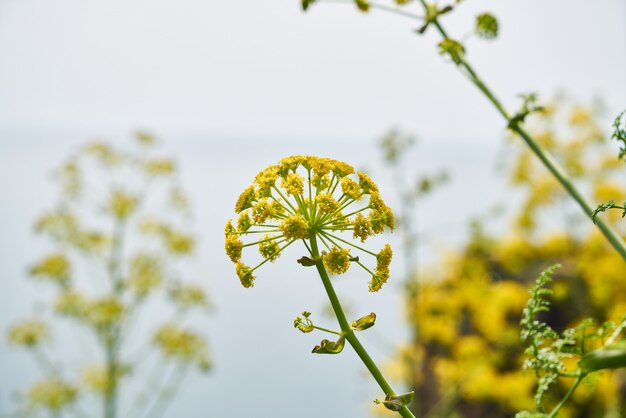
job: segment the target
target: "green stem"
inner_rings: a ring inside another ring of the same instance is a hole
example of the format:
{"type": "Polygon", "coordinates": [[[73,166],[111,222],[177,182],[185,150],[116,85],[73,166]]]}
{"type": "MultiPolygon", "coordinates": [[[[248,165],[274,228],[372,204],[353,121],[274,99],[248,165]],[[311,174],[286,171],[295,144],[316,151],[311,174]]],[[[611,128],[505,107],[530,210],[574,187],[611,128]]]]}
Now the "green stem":
{"type": "Polygon", "coordinates": [[[343,335],[342,333],[321,327],[313,325],[312,326],[313,328],[318,330],[336,335],[340,336],[343,335]]]}
{"type": "MultiPolygon", "coordinates": [[[[328,274],[320,258],[316,237],[313,235],[310,240],[311,246],[311,256],[316,262],[316,267],[320,276],[332,307],[342,331],[345,337],[381,388],[386,395],[395,396],[396,394],[368,353],[359,341],[347,320],[341,305],[332,285],[328,274]]],[[[403,418],[415,418],[407,407],[403,406],[398,412],[403,418]]]]}
{"type": "MultiPolygon", "coordinates": [[[[107,381],[106,389],[104,392],[104,418],[116,418],[117,414],[117,405],[118,375],[120,336],[119,324],[115,324],[105,330],[102,337],[105,353],[107,381]]],[[[122,275],[122,263],[124,240],[124,236],[126,223],[122,220],[117,220],[115,224],[114,237],[114,242],[109,263],[109,274],[112,284],[112,293],[115,298],[120,298],[124,285],[122,275]]]]}
{"type": "Polygon", "coordinates": [[[560,409],[564,406],[568,399],[569,399],[585,376],[584,374],[579,374],[576,380],[564,397],[555,407],[550,413],[547,418],[555,418],[557,415],[560,409]]]}
{"type": "MultiPolygon", "coordinates": [[[[459,66],[465,70],[474,84],[487,98],[504,118],[508,122],[509,129],[518,134],[552,174],[579,205],[588,217],[593,220],[594,209],[574,185],[571,179],[562,167],[550,153],[546,150],[522,127],[521,123],[510,116],[502,104],[491,90],[487,86],[478,75],[462,54],[459,54],[459,66]]],[[[603,220],[599,217],[595,219],[595,223],[609,242],[626,262],[626,244],[616,231],[603,220]]],[[[448,38],[448,34],[436,18],[433,22],[434,26],[443,38],[448,38]]],[[[425,10],[427,10],[427,5],[425,0],[420,0],[425,10]]]]}

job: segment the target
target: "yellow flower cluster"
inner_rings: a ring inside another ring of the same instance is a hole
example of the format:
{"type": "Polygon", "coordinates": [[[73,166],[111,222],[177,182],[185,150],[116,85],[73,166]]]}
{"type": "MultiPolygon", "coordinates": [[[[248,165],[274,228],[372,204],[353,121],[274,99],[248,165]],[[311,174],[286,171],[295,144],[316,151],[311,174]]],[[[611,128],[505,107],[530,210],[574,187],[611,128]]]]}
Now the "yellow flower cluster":
{"type": "Polygon", "coordinates": [[[124,156],[110,145],[105,142],[101,141],[93,141],[85,146],[84,149],[85,154],[92,156],[102,164],[109,167],[118,165],[124,160],[124,156]]]}
{"type": "Polygon", "coordinates": [[[87,298],[79,292],[74,290],[68,290],[59,294],[55,303],[55,311],[59,314],[77,318],[84,317],[88,304],[87,298]]]}
{"type": "Polygon", "coordinates": [[[152,291],[159,287],[159,286],[163,280],[163,273],[161,267],[161,263],[158,257],[150,254],[141,253],[135,255],[130,262],[130,274],[128,280],[128,284],[133,291],[140,297],[145,297],[152,291]]]}
{"type": "Polygon", "coordinates": [[[208,307],[209,303],[205,292],[201,286],[189,284],[185,285],[178,284],[170,288],[169,295],[176,304],[182,308],[203,307],[208,307]]]}
{"type": "Polygon", "coordinates": [[[64,254],[59,253],[55,253],[45,257],[30,269],[30,274],[35,277],[40,277],[49,279],[62,285],[66,284],[70,276],[70,262],[64,254]]]}
{"type": "Polygon", "coordinates": [[[370,236],[382,233],[386,228],[393,229],[394,219],[392,211],[384,202],[375,183],[364,173],[356,173],[353,167],[340,161],[310,156],[293,156],[284,159],[257,174],[253,184],[244,190],[237,200],[234,210],[240,215],[236,221],[229,220],[225,228],[225,251],[235,266],[236,272],[245,288],[253,286],[255,278],[253,272],[268,261],[274,262],[286,247],[301,239],[311,254],[313,245],[321,244],[325,249],[320,260],[332,274],[346,273],[352,263],[356,263],[371,275],[370,291],[377,291],[388,279],[392,251],[388,245],[378,254],[361,247],[341,236],[345,232],[350,232],[353,238],[365,242],[370,236]],[[242,262],[243,249],[257,245],[262,260],[252,268],[242,262]],[[373,272],[361,262],[358,256],[352,256],[350,251],[357,251],[376,258],[376,267],[373,272]],[[258,237],[260,233],[262,238],[244,242],[243,237],[258,237]]]}
{"type": "Polygon", "coordinates": [[[134,212],[137,207],[137,197],[127,193],[121,190],[115,190],[111,193],[108,209],[113,216],[119,220],[123,220],[127,218],[134,212]]]}
{"type": "Polygon", "coordinates": [[[98,253],[108,248],[110,240],[106,235],[101,232],[84,228],[73,214],[65,209],[45,214],[38,219],[35,225],[36,232],[47,234],[54,240],[64,244],[68,244],[80,250],[88,252],[98,253]]]}
{"type": "Polygon", "coordinates": [[[160,238],[163,245],[167,251],[174,255],[181,256],[190,255],[193,251],[195,247],[195,240],[190,234],[180,231],[165,223],[152,220],[146,220],[141,223],[140,227],[141,231],[147,234],[154,235],[160,238]]]}
{"type": "Polygon", "coordinates": [[[175,172],[176,168],[174,162],[167,158],[159,158],[157,159],[151,159],[146,161],[143,165],[145,170],[149,175],[156,176],[160,176],[169,175],[175,172]]]}
{"type": "MultiPolygon", "coordinates": [[[[100,393],[106,393],[110,388],[112,383],[111,380],[116,380],[116,379],[109,379],[109,372],[105,365],[91,365],[82,369],[81,374],[81,381],[88,390],[100,393]]],[[[126,371],[123,369],[117,369],[117,382],[124,376],[126,371]]]]}
{"type": "Polygon", "coordinates": [[[73,386],[64,381],[59,378],[48,378],[37,382],[28,390],[28,400],[32,407],[46,409],[56,413],[60,411],[65,407],[74,402],[79,391],[73,386]]]}
{"type": "Polygon", "coordinates": [[[48,328],[44,322],[32,320],[28,320],[16,324],[11,327],[8,332],[8,337],[10,342],[17,345],[21,345],[30,348],[35,347],[42,343],[48,336],[48,328]]]}
{"type": "Polygon", "coordinates": [[[206,370],[210,367],[206,345],[206,343],[201,336],[173,324],[168,324],[159,328],[155,334],[153,341],[161,350],[164,356],[169,357],[176,358],[182,361],[194,363],[201,369],[206,370]]]}
{"type": "Polygon", "coordinates": [[[120,320],[124,312],[124,307],[120,301],[113,297],[104,297],[106,298],[97,299],[89,303],[85,314],[87,320],[97,328],[103,328],[111,326],[120,320]]]}

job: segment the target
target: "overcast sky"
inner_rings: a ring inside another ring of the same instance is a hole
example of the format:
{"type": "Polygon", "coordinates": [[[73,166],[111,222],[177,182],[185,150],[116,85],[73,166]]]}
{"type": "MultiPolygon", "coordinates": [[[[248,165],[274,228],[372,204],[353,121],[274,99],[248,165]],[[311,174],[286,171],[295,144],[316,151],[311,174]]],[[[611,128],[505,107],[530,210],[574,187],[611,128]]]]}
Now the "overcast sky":
{"type": "MultiPolygon", "coordinates": [[[[363,15],[350,5],[316,4],[306,15],[300,9],[298,0],[104,0],[0,0],[0,131],[79,131],[93,136],[101,132],[126,132],[141,125],[166,134],[191,134],[214,138],[284,139],[371,138],[395,124],[436,140],[495,140],[501,136],[503,124],[471,85],[437,54],[435,33],[422,37],[412,33],[419,23],[379,12],[363,15]]],[[[468,39],[468,57],[492,87],[512,109],[517,104],[515,94],[537,90],[547,97],[562,88],[584,101],[597,94],[605,98],[612,114],[624,107],[626,92],[626,3],[621,0],[594,1],[576,0],[474,0],[465,2],[458,12],[443,21],[454,36],[460,38],[469,32],[476,14],[489,9],[501,20],[501,38],[494,42],[468,39]]]]}

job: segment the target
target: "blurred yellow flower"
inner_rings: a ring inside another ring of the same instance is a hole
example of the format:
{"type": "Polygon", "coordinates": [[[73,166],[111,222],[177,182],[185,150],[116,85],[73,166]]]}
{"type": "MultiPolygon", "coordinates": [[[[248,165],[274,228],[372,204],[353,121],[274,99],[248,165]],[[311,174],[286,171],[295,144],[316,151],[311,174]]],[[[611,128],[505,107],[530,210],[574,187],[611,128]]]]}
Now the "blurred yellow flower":
{"type": "Polygon", "coordinates": [[[31,267],[30,272],[31,275],[37,277],[42,277],[50,279],[60,284],[66,284],[69,279],[70,273],[70,262],[64,254],[60,253],[54,253],[45,257],[35,265],[31,267]]]}
{"type": "Polygon", "coordinates": [[[59,412],[65,407],[74,402],[78,393],[78,389],[59,378],[53,377],[38,381],[28,390],[28,401],[33,407],[37,407],[49,410],[53,412],[59,412]]]}
{"type": "Polygon", "coordinates": [[[11,327],[8,332],[8,338],[11,343],[18,345],[22,345],[29,348],[35,347],[39,345],[49,336],[48,327],[44,322],[35,320],[26,320],[28,321],[23,321],[16,324],[11,327]]]}

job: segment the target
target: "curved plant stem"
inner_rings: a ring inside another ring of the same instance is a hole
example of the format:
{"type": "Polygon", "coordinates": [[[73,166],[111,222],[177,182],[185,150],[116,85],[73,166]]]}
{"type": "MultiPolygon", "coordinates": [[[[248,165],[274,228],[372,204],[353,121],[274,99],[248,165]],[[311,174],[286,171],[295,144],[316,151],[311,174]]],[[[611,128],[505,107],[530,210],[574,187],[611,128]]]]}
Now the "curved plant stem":
{"type": "Polygon", "coordinates": [[[571,396],[574,392],[580,383],[583,379],[585,375],[583,374],[579,374],[575,382],[574,383],[560,402],[555,407],[550,413],[547,418],[555,418],[560,410],[571,396]]]}
{"type": "MultiPolygon", "coordinates": [[[[571,179],[552,155],[546,150],[523,128],[521,123],[510,115],[494,94],[486,85],[466,59],[463,54],[459,54],[458,60],[458,64],[467,74],[476,87],[481,91],[507,121],[509,129],[518,134],[552,174],[556,178],[569,194],[579,205],[588,217],[593,220],[594,209],[574,185],[571,179]]],[[[609,242],[626,262],[626,245],[623,240],[612,227],[605,222],[601,218],[597,217],[595,223],[609,242]]],[[[437,19],[435,18],[432,23],[436,29],[443,38],[448,38],[448,34],[437,19]]],[[[419,0],[426,11],[427,9],[427,4],[425,0],[419,0]]]]}
{"type": "MultiPolygon", "coordinates": [[[[313,234],[310,241],[311,245],[311,256],[316,262],[316,268],[322,280],[325,289],[343,334],[381,388],[386,395],[395,396],[396,394],[368,353],[359,341],[347,320],[341,305],[333,287],[327,272],[321,260],[316,238],[313,234]]],[[[407,407],[403,406],[398,412],[403,418],[415,418],[407,407]]]]}

